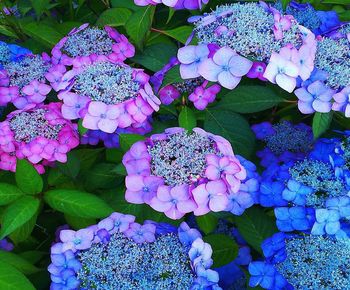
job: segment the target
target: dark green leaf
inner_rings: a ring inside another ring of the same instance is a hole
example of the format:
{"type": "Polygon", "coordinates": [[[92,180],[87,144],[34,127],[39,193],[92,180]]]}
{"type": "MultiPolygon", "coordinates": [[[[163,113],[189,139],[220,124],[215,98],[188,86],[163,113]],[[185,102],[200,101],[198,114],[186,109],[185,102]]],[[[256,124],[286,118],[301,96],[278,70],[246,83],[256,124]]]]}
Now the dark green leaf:
{"type": "Polygon", "coordinates": [[[46,192],[44,196],[46,202],[54,209],[63,213],[84,218],[103,218],[107,216],[113,212],[109,205],[102,200],[98,197],[90,193],[80,191],[76,190],[64,189],[57,189],[46,192]]]}
{"type": "Polygon", "coordinates": [[[116,186],[120,182],[117,178],[117,174],[118,173],[114,172],[115,167],[115,164],[107,163],[101,163],[97,164],[85,174],[85,185],[87,189],[87,190],[92,191],[97,189],[98,188],[111,188],[116,186]]]}
{"type": "Polygon", "coordinates": [[[234,240],[228,236],[227,235],[219,234],[213,234],[207,236],[203,238],[204,241],[210,244],[213,250],[212,258],[214,262],[213,267],[213,268],[217,268],[225,265],[231,262],[237,257],[238,253],[238,246],[234,240]]]}
{"type": "Polygon", "coordinates": [[[190,131],[194,128],[195,128],[197,123],[196,118],[194,113],[190,108],[185,106],[186,107],[183,107],[179,115],[179,126],[184,128],[189,131],[190,131]]]}
{"type": "Polygon", "coordinates": [[[28,240],[35,226],[37,220],[38,212],[25,223],[17,229],[12,233],[10,235],[11,240],[17,244],[24,241],[28,240]]]}
{"type": "Polygon", "coordinates": [[[58,162],[56,164],[60,171],[65,175],[74,179],[75,178],[78,176],[80,169],[80,161],[77,155],[74,151],[68,153],[67,158],[68,158],[66,163],[62,163],[58,162]]]}
{"type": "Polygon", "coordinates": [[[196,221],[201,231],[202,231],[206,234],[208,234],[214,231],[218,223],[218,219],[214,214],[210,213],[207,214],[202,216],[196,216],[196,221]]]}
{"type": "Polygon", "coordinates": [[[181,26],[171,30],[167,30],[159,31],[162,33],[182,43],[184,45],[191,34],[193,30],[193,27],[189,26],[181,26]]]}
{"type": "Polygon", "coordinates": [[[120,149],[114,148],[107,148],[106,151],[106,160],[109,162],[117,163],[121,162],[124,154],[120,149]]]}
{"type": "Polygon", "coordinates": [[[31,283],[23,274],[14,267],[9,264],[2,261],[0,261],[0,289],[13,290],[35,290],[34,286],[31,283]]]}
{"type": "Polygon", "coordinates": [[[93,165],[99,158],[103,156],[103,151],[106,149],[102,148],[95,148],[93,149],[79,149],[74,151],[77,157],[79,158],[80,162],[80,166],[81,170],[85,170],[88,169],[93,166],[93,165]]]}
{"type": "Polygon", "coordinates": [[[212,133],[217,134],[227,139],[232,145],[235,153],[249,157],[252,153],[254,149],[255,141],[255,137],[253,133],[250,128],[249,123],[240,115],[236,113],[230,111],[210,109],[206,109],[206,116],[204,124],[204,129],[212,133]]]}
{"type": "Polygon", "coordinates": [[[146,47],[142,54],[138,54],[132,58],[133,61],[141,65],[154,72],[158,71],[163,68],[163,67],[169,60],[172,56],[176,55],[177,51],[177,47],[173,44],[159,43],[161,44],[154,44],[146,47]]]}
{"type": "Polygon", "coordinates": [[[133,13],[129,18],[125,26],[127,32],[130,37],[139,48],[142,48],[143,41],[145,38],[151,26],[154,14],[155,8],[154,6],[150,5],[148,5],[148,6],[133,13]]]}
{"type": "Polygon", "coordinates": [[[87,134],[88,129],[83,126],[82,123],[82,119],[79,119],[78,124],[78,131],[81,136],[83,136],[86,132],[87,134]]]}
{"type": "Polygon", "coordinates": [[[132,13],[129,9],[123,8],[111,8],[106,10],[105,10],[99,17],[96,23],[97,26],[103,27],[106,25],[116,27],[120,26],[124,26],[127,21],[132,14],[132,13]]]}
{"type": "Polygon", "coordinates": [[[253,113],[265,110],[271,108],[279,103],[284,101],[274,90],[268,87],[264,86],[239,86],[222,97],[222,99],[215,108],[229,110],[240,113],[253,113]]]}
{"type": "Polygon", "coordinates": [[[281,0],[282,5],[283,9],[287,9],[286,8],[290,2],[292,0],[281,0]]]}
{"type": "Polygon", "coordinates": [[[83,218],[75,216],[69,215],[70,214],[66,214],[64,215],[67,222],[73,229],[78,230],[84,228],[85,228],[91,225],[96,224],[96,219],[90,218],[83,218]]]}
{"type": "Polygon", "coordinates": [[[10,203],[14,201],[20,197],[24,195],[22,191],[17,187],[13,185],[5,183],[0,183],[0,206],[9,204],[10,203]]]}
{"type": "Polygon", "coordinates": [[[17,161],[15,177],[16,177],[16,182],[19,188],[24,192],[30,194],[36,194],[41,192],[43,188],[43,182],[42,178],[36,170],[31,163],[24,159],[18,159],[17,161]]]}
{"type": "Polygon", "coordinates": [[[24,274],[28,275],[36,272],[40,270],[39,269],[21,257],[11,252],[8,252],[0,250],[0,262],[3,262],[11,265],[24,274]]]}
{"type": "Polygon", "coordinates": [[[328,130],[332,121],[333,115],[333,113],[332,112],[326,113],[322,113],[316,112],[314,115],[312,125],[313,134],[315,139],[319,138],[320,136],[328,130]]]}
{"type": "Polygon", "coordinates": [[[34,9],[37,16],[38,17],[40,17],[50,4],[50,0],[31,0],[31,3],[34,9]]]}
{"type": "Polygon", "coordinates": [[[180,73],[179,66],[175,66],[167,72],[162,83],[162,87],[164,87],[170,84],[173,84],[178,82],[182,82],[183,80],[181,77],[180,73]]]}
{"type": "Polygon", "coordinates": [[[234,220],[237,227],[240,233],[250,246],[251,246],[257,251],[261,253],[261,243],[267,238],[273,235],[277,230],[274,219],[265,213],[263,209],[254,207],[248,209],[240,216],[235,216],[234,220]]]}
{"type": "Polygon", "coordinates": [[[143,140],[144,140],[144,137],[140,135],[136,134],[119,134],[119,141],[121,149],[125,152],[128,151],[131,146],[138,141],[143,140]]]}
{"type": "Polygon", "coordinates": [[[38,210],[40,205],[40,200],[32,196],[24,196],[16,201],[6,208],[3,214],[2,219],[0,235],[0,239],[2,239],[13,232],[17,229],[23,225],[28,221],[34,216],[35,216],[38,210]]]}
{"type": "Polygon", "coordinates": [[[63,35],[53,28],[43,23],[31,22],[28,23],[23,25],[22,27],[25,33],[29,36],[40,42],[46,46],[46,47],[51,48],[63,37],[63,35]]]}

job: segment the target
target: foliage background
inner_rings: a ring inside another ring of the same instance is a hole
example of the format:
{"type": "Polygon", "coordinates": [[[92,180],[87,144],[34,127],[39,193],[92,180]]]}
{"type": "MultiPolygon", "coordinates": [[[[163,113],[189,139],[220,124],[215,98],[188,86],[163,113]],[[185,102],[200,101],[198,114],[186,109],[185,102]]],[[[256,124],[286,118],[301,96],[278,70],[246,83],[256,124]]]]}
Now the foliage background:
{"type": "MultiPolygon", "coordinates": [[[[10,253],[0,251],[0,284],[14,287],[8,289],[49,289],[50,278],[46,269],[49,263],[49,248],[54,240],[57,227],[66,224],[77,229],[96,223],[97,219],[105,217],[114,211],[135,215],[140,223],[146,219],[179,223],[169,220],[146,205],[127,204],[124,198],[124,182],[125,170],[121,163],[122,156],[134,142],[143,138],[142,136],[121,134],[120,139],[121,149],[107,149],[100,147],[81,146],[69,154],[68,164],[59,164],[41,176],[25,161],[18,161],[16,174],[0,171],[0,213],[1,221],[0,240],[8,235],[15,244],[15,250],[10,253]],[[33,285],[28,284],[23,275],[27,276],[33,285]]],[[[185,42],[193,28],[186,22],[189,16],[209,11],[220,4],[236,2],[227,0],[211,0],[202,11],[175,11],[162,5],[143,7],[134,6],[133,0],[56,0],[1,1],[0,7],[17,7],[20,17],[4,15],[0,20],[0,38],[8,42],[18,43],[36,53],[47,52],[74,27],[86,22],[99,26],[110,25],[126,35],[137,48],[136,56],[131,59],[132,66],[145,68],[150,75],[161,69],[185,42]]],[[[169,127],[179,125],[188,129],[198,126],[228,139],[232,144],[236,153],[255,161],[256,141],[249,125],[267,120],[273,122],[283,119],[311,124],[316,138],[330,129],[350,129],[350,121],[338,113],[326,114],[317,113],[313,116],[302,115],[296,107],[296,97],[271,84],[245,78],[234,91],[222,90],[216,101],[203,111],[197,111],[184,98],[180,105],[163,106],[154,118],[152,135],[169,127]]],[[[235,258],[238,249],[230,238],[212,234],[220,217],[224,217],[235,223],[240,232],[254,250],[255,255],[260,254],[260,242],[276,231],[273,213],[254,206],[239,217],[225,214],[210,214],[197,218],[198,224],[214,248],[215,267],[226,264],[235,258]]],[[[336,10],[343,21],[350,20],[349,0],[309,1],[318,10],[336,10]]],[[[181,80],[176,68],[167,74],[162,86],[181,80]]],[[[288,1],[282,1],[285,6],[288,1]]]]}

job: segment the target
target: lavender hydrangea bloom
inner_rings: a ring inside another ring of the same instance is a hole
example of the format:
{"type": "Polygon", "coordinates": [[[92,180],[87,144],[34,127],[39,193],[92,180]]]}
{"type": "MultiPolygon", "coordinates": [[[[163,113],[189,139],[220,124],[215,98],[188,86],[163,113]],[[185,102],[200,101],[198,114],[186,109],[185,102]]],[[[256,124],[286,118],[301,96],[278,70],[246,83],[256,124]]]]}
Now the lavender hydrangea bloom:
{"type": "Polygon", "coordinates": [[[265,289],[273,290],[288,289],[320,289],[325,287],[331,289],[347,289],[350,285],[350,281],[348,278],[348,271],[346,266],[350,258],[350,247],[349,238],[345,238],[338,240],[325,236],[315,236],[295,234],[288,234],[278,233],[263,242],[263,248],[265,257],[265,261],[255,261],[249,264],[249,271],[251,275],[249,283],[251,287],[259,286],[265,289]],[[345,273],[337,270],[344,269],[345,273]]]}
{"type": "Polygon", "coordinates": [[[210,0],[134,0],[135,4],[140,6],[153,5],[161,4],[161,3],[177,10],[184,9],[192,10],[201,9],[203,4],[207,4],[210,0]]]}
{"type": "Polygon", "coordinates": [[[142,225],[134,222],[135,217],[114,212],[111,216],[101,221],[97,225],[82,229],[76,232],[71,230],[62,230],[60,234],[61,241],[53,245],[51,249],[51,263],[48,268],[51,275],[51,289],[93,289],[141,289],[195,289],[199,287],[203,289],[221,289],[218,285],[219,276],[214,270],[210,269],[212,262],[211,256],[212,252],[211,246],[203,241],[200,233],[194,229],[190,229],[186,223],[182,223],[179,228],[164,224],[148,221],[142,225]],[[131,266],[133,271],[129,272],[131,266]]]}
{"type": "Polygon", "coordinates": [[[238,157],[234,157],[232,148],[226,139],[206,132],[196,127],[190,134],[181,128],[169,128],[163,133],[153,135],[145,141],[136,142],[124,156],[123,163],[127,170],[126,185],[126,199],[133,203],[147,203],[157,211],[164,212],[169,218],[178,219],[191,211],[198,215],[202,215],[212,211],[221,211],[228,210],[236,214],[242,214],[244,210],[253,204],[253,198],[258,186],[258,182],[255,169],[250,166],[251,172],[248,176],[238,157]]]}

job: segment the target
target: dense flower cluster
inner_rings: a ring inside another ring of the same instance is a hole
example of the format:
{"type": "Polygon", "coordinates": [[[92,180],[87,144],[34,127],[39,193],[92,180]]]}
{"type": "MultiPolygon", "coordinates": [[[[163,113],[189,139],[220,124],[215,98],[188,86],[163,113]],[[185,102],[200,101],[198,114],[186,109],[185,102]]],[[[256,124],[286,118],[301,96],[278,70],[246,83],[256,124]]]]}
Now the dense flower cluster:
{"type": "Polygon", "coordinates": [[[330,31],[335,27],[341,24],[341,23],[337,14],[335,11],[318,11],[309,3],[299,3],[295,1],[291,1],[287,6],[285,10],[283,10],[281,1],[279,1],[273,6],[277,9],[283,13],[288,15],[292,15],[298,22],[300,24],[309,29],[316,35],[320,35],[326,33],[330,31]]]}
{"type": "Polygon", "coordinates": [[[203,4],[207,4],[210,0],[134,0],[134,4],[141,6],[154,5],[163,4],[177,10],[181,9],[185,9],[194,10],[201,9],[203,4]]]}
{"type": "Polygon", "coordinates": [[[123,129],[131,127],[140,128],[146,122],[153,112],[158,110],[160,101],[154,94],[148,81],[149,77],[140,69],[134,69],[124,64],[115,64],[103,56],[96,57],[81,57],[75,61],[78,65],[64,74],[58,86],[60,90],[58,95],[59,99],[63,100],[62,111],[63,116],[69,120],[82,119],[82,125],[86,128],[92,130],[99,130],[106,133],[114,133],[119,128],[123,129]]]}
{"type": "Polygon", "coordinates": [[[276,9],[260,1],[260,3],[239,3],[220,6],[214,11],[203,16],[195,16],[190,20],[195,22],[194,34],[199,41],[199,45],[188,45],[178,50],[178,58],[180,62],[180,71],[182,78],[187,79],[201,76],[209,81],[218,82],[225,88],[234,89],[245,75],[251,78],[267,79],[273,83],[277,83],[280,87],[292,93],[297,84],[297,79],[307,80],[313,71],[316,48],[316,41],[313,33],[300,25],[291,15],[283,15],[276,9]]]}
{"type": "Polygon", "coordinates": [[[350,174],[349,168],[350,144],[350,140],[348,136],[343,139],[321,139],[315,144],[313,149],[302,160],[294,160],[272,165],[263,173],[260,191],[259,201],[261,205],[274,208],[277,221],[277,226],[280,231],[290,232],[296,230],[307,232],[316,235],[326,235],[342,238],[348,236],[348,220],[350,216],[350,200],[348,193],[350,186],[349,178],[350,174]]]}
{"type": "Polygon", "coordinates": [[[47,57],[43,57],[39,55],[35,55],[27,53],[26,54],[24,49],[24,54],[19,56],[15,57],[15,61],[4,62],[0,71],[0,105],[5,105],[12,102],[18,109],[31,108],[38,104],[42,103],[51,90],[53,85],[50,76],[53,71],[62,70],[63,67],[52,65],[47,57]]]}
{"type": "Polygon", "coordinates": [[[55,64],[61,64],[68,66],[80,67],[82,64],[80,58],[83,57],[95,56],[93,57],[104,56],[113,62],[122,62],[126,59],[134,56],[135,52],[134,46],[130,43],[126,37],[114,29],[108,26],[106,26],[102,29],[95,27],[91,27],[87,24],[83,24],[78,28],[74,28],[69,34],[59,41],[51,51],[52,57],[52,62],[55,64]]]}
{"type": "Polygon", "coordinates": [[[253,287],[259,286],[265,289],[275,290],[296,289],[334,289],[336,290],[349,289],[350,284],[348,264],[350,261],[350,239],[344,239],[337,240],[330,237],[278,233],[263,242],[262,249],[265,257],[265,261],[254,261],[249,266],[249,271],[251,276],[249,284],[253,287]]]}
{"type": "Polygon", "coordinates": [[[133,203],[146,203],[156,210],[165,213],[169,218],[178,219],[182,217],[187,213],[192,212],[196,215],[203,215],[211,211],[217,212],[227,210],[231,211],[235,214],[242,214],[245,208],[250,207],[253,203],[252,193],[256,190],[256,174],[254,165],[249,176],[238,158],[234,154],[230,143],[224,138],[206,132],[199,128],[195,128],[192,132],[188,132],[181,128],[169,128],[164,133],[152,135],[148,140],[136,142],[125,155],[122,162],[126,168],[128,174],[126,178],[126,201],[133,203]],[[242,181],[245,186],[241,187],[242,181]]]}
{"type": "Polygon", "coordinates": [[[8,44],[4,42],[0,41],[0,69],[3,69],[3,65],[13,62],[19,61],[20,59],[26,55],[31,54],[31,51],[27,49],[14,44],[8,44]]]}
{"type": "Polygon", "coordinates": [[[63,162],[67,162],[67,152],[79,145],[79,140],[77,132],[77,126],[62,117],[60,103],[51,103],[47,105],[40,105],[32,109],[14,111],[7,116],[6,120],[0,123],[0,169],[5,170],[16,171],[16,158],[23,159],[27,159],[34,164],[36,168],[41,174],[45,171],[43,165],[56,161],[63,162]]]}
{"type": "Polygon", "coordinates": [[[112,215],[101,221],[96,225],[76,231],[63,229],[60,233],[60,242],[53,245],[51,249],[51,263],[48,268],[52,279],[51,289],[115,289],[125,290],[130,289],[209,289],[221,290],[217,284],[219,280],[218,273],[210,269],[213,262],[211,258],[212,251],[211,246],[203,241],[200,233],[195,229],[191,229],[186,223],[182,223],[179,228],[164,224],[147,221],[142,225],[135,222],[135,216],[113,213],[112,215]]]}
{"type": "Polygon", "coordinates": [[[313,135],[311,127],[302,123],[295,125],[287,121],[281,121],[281,122],[273,125],[269,122],[265,122],[253,125],[252,129],[256,136],[256,139],[262,141],[264,144],[264,150],[257,151],[257,155],[261,160],[260,164],[265,167],[269,167],[272,165],[279,164],[283,162],[287,162],[293,160],[301,160],[305,157],[306,153],[312,149],[313,135]]]}

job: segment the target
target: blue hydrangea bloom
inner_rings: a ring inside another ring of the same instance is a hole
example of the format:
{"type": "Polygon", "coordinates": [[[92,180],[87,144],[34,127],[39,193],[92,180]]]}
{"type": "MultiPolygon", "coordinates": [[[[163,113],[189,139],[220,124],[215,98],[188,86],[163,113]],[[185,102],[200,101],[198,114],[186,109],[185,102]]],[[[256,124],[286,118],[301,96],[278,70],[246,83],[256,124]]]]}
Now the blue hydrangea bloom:
{"type": "Polygon", "coordinates": [[[348,235],[348,230],[350,215],[350,198],[348,194],[350,187],[350,137],[345,135],[343,138],[321,139],[316,142],[313,149],[307,154],[303,160],[299,160],[289,161],[285,163],[270,165],[263,173],[258,199],[260,204],[265,207],[273,207],[275,212],[277,228],[281,231],[286,232],[301,231],[315,235],[327,235],[341,238],[348,235]]]}
{"type": "Polygon", "coordinates": [[[327,236],[320,236],[278,233],[264,241],[262,246],[265,258],[263,261],[254,261],[249,266],[249,270],[251,277],[249,283],[251,287],[259,286],[265,289],[275,290],[294,289],[349,289],[350,285],[350,271],[348,265],[350,261],[350,238],[337,239],[327,236]]]}
{"type": "Polygon", "coordinates": [[[10,62],[15,62],[19,60],[24,56],[32,53],[31,52],[31,51],[27,49],[14,44],[8,44],[4,42],[0,41],[0,69],[2,69],[4,64],[6,64],[10,62]]]}

